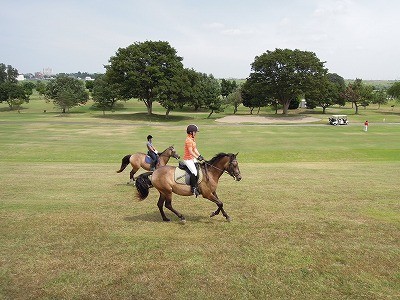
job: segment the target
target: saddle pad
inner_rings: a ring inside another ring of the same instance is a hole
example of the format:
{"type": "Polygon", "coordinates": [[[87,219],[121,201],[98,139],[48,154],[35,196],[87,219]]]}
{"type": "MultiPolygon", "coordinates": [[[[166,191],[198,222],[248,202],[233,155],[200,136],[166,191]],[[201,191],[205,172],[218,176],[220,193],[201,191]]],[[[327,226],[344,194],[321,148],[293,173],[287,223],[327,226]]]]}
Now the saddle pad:
{"type": "Polygon", "coordinates": [[[145,161],[146,163],[150,164],[152,161],[151,157],[147,155],[146,154],[145,161]]]}
{"type": "MultiPolygon", "coordinates": [[[[190,175],[184,170],[177,168],[175,168],[174,178],[175,182],[179,184],[190,185],[190,175]]],[[[199,184],[201,183],[203,178],[203,174],[201,170],[199,170],[198,183],[199,184]]]]}

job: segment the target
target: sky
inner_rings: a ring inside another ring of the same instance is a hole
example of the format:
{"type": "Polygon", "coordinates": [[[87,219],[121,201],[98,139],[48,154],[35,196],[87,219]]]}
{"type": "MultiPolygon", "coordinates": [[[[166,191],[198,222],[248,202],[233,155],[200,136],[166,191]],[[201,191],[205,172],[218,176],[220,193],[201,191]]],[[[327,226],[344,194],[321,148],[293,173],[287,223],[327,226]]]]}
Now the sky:
{"type": "Polygon", "coordinates": [[[400,80],[400,0],[281,0],[277,1],[263,0],[118,0],[113,1],[65,0],[0,0],[0,63],[13,66],[22,74],[38,72],[50,67],[54,74],[83,72],[105,73],[104,67],[119,48],[124,48],[137,42],[152,41],[167,41],[183,59],[183,66],[203,73],[212,74],[217,78],[247,78],[251,72],[251,65],[257,55],[280,48],[296,49],[314,52],[331,73],[336,73],[346,79],[383,80],[400,80]]]}

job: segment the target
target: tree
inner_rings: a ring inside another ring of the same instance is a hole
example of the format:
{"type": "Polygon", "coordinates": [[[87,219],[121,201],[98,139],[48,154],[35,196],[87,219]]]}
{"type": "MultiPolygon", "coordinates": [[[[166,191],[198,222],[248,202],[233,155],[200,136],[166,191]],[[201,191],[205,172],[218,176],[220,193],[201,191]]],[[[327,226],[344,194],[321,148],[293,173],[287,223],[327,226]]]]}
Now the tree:
{"type": "Polygon", "coordinates": [[[168,117],[170,112],[171,111],[177,108],[182,108],[184,104],[188,102],[189,99],[192,92],[192,87],[190,79],[193,71],[189,69],[182,69],[181,71],[175,74],[171,80],[165,85],[165,89],[163,89],[158,97],[158,101],[162,107],[166,108],[166,117],[168,117]]]}
{"type": "Polygon", "coordinates": [[[81,80],[69,77],[65,75],[60,75],[55,79],[51,80],[46,87],[45,97],[52,100],[55,105],[61,108],[63,113],[64,113],[72,107],[82,104],[85,104],[88,100],[89,96],[84,84],[81,80]]]}
{"type": "Polygon", "coordinates": [[[106,66],[106,73],[108,73],[111,83],[116,83],[120,85],[119,95],[121,99],[137,98],[145,103],[147,108],[148,114],[152,114],[152,107],[155,100],[160,98],[160,95],[166,91],[170,82],[173,78],[183,67],[181,62],[182,58],[178,56],[176,50],[170,46],[168,42],[158,41],[159,42],[147,41],[142,43],[138,42],[131,45],[126,48],[119,48],[115,56],[109,59],[110,64],[106,66]]]}
{"type": "Polygon", "coordinates": [[[386,104],[388,101],[386,93],[384,90],[376,90],[378,91],[374,91],[372,101],[372,103],[377,104],[378,104],[378,109],[379,109],[381,104],[386,104]]]}
{"type": "Polygon", "coordinates": [[[94,80],[85,80],[85,86],[87,90],[88,88],[89,92],[91,92],[93,91],[94,84],[94,80]]]}
{"type": "Polygon", "coordinates": [[[274,51],[268,51],[259,56],[257,56],[252,64],[252,72],[249,76],[255,78],[259,82],[263,84],[268,91],[269,97],[275,99],[281,103],[283,107],[283,114],[287,114],[289,106],[291,101],[298,98],[299,95],[303,94],[309,89],[313,87],[328,71],[324,68],[324,63],[319,60],[313,52],[285,49],[277,49],[274,51]]]}
{"type": "Polygon", "coordinates": [[[324,76],[316,83],[313,87],[306,91],[305,96],[307,103],[307,107],[312,109],[318,106],[322,107],[324,115],[326,112],[326,108],[336,104],[340,105],[344,105],[345,103],[344,99],[341,96],[345,89],[345,84],[344,79],[340,76],[334,73],[329,73],[324,76]]]}
{"type": "Polygon", "coordinates": [[[220,96],[221,94],[221,90],[219,82],[211,74],[207,76],[206,74],[203,75],[203,79],[204,87],[202,93],[203,100],[205,107],[211,111],[207,118],[210,118],[213,113],[216,112],[220,112],[224,110],[223,107],[223,102],[220,96]]]}
{"type": "Polygon", "coordinates": [[[0,62],[0,102],[7,102],[11,110],[15,108],[19,109],[21,105],[25,102],[29,102],[29,96],[32,95],[32,89],[34,84],[30,83],[25,83],[19,84],[17,80],[18,74],[18,70],[14,68],[10,65],[6,66],[6,65],[0,62]]]}
{"type": "Polygon", "coordinates": [[[93,100],[98,108],[102,109],[104,115],[106,110],[113,110],[114,106],[118,99],[118,85],[110,83],[107,74],[96,77],[95,81],[89,81],[93,83],[92,94],[93,100]]]}
{"type": "Polygon", "coordinates": [[[241,90],[242,104],[246,107],[250,108],[250,114],[253,114],[253,110],[258,107],[257,115],[259,112],[261,107],[266,106],[272,102],[268,99],[266,85],[259,81],[259,76],[252,74],[246,81],[242,86],[241,90]]]}
{"type": "Polygon", "coordinates": [[[234,113],[235,115],[237,111],[240,104],[242,104],[243,100],[242,95],[242,87],[238,87],[226,97],[226,104],[232,105],[234,108],[233,114],[234,113]]]}
{"type": "Polygon", "coordinates": [[[364,107],[372,100],[373,96],[373,88],[370,86],[365,85],[362,81],[362,79],[356,79],[353,83],[349,83],[347,87],[343,93],[342,92],[342,97],[347,101],[353,103],[355,107],[355,114],[358,114],[358,110],[359,106],[364,106],[364,107]]]}
{"type": "Polygon", "coordinates": [[[392,84],[387,91],[387,94],[392,97],[397,99],[400,100],[400,82],[396,82],[392,84]]]}
{"type": "Polygon", "coordinates": [[[231,81],[224,79],[222,79],[220,84],[221,88],[221,95],[225,98],[230,94],[236,90],[237,89],[237,85],[236,81],[231,81]]]}
{"type": "Polygon", "coordinates": [[[36,82],[36,86],[35,88],[38,93],[42,96],[45,95],[46,89],[46,83],[43,81],[39,80],[36,82]]]}

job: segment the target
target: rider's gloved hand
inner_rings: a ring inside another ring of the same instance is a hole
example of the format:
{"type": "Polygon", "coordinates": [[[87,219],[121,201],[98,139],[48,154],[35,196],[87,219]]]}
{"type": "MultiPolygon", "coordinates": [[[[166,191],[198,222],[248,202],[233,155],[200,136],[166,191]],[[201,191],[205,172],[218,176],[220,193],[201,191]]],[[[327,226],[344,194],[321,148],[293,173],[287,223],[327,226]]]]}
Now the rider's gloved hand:
{"type": "Polygon", "coordinates": [[[198,155],[200,156],[196,159],[200,162],[204,162],[204,159],[202,155],[198,155]]]}

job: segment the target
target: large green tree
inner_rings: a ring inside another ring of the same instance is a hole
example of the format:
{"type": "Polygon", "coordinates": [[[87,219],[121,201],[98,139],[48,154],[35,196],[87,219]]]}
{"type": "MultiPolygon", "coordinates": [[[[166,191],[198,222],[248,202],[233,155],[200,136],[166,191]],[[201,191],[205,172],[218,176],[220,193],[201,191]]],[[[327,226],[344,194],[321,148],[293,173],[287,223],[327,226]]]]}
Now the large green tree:
{"type": "Polygon", "coordinates": [[[322,107],[324,115],[326,113],[326,109],[331,106],[336,104],[340,105],[344,105],[345,103],[344,99],[341,96],[344,91],[346,87],[344,79],[340,76],[334,73],[329,73],[324,76],[320,80],[316,82],[314,86],[306,91],[305,96],[308,108],[314,108],[318,106],[322,107]]]}
{"type": "Polygon", "coordinates": [[[258,82],[262,83],[268,91],[269,97],[275,99],[281,103],[283,107],[283,114],[287,114],[289,106],[291,101],[297,99],[299,95],[303,94],[309,89],[313,88],[328,71],[324,67],[324,62],[321,62],[313,52],[306,51],[285,49],[277,49],[273,51],[268,51],[259,56],[257,56],[252,64],[252,73],[249,75],[258,82]]]}
{"type": "Polygon", "coordinates": [[[153,102],[160,98],[160,95],[165,92],[176,74],[182,70],[183,66],[181,62],[182,58],[178,56],[176,51],[168,42],[162,41],[147,41],[145,42],[137,42],[125,48],[119,48],[115,56],[111,57],[109,61],[110,64],[106,66],[106,71],[112,83],[116,83],[120,85],[120,99],[126,99],[137,98],[145,103],[147,108],[148,114],[152,114],[153,102]]]}
{"type": "Polygon", "coordinates": [[[32,95],[32,91],[34,84],[27,82],[22,83],[18,83],[17,79],[18,75],[18,70],[14,68],[10,65],[6,66],[6,65],[0,62],[0,102],[7,102],[10,109],[18,108],[25,102],[29,102],[29,96],[32,95]]]}
{"type": "Polygon", "coordinates": [[[64,75],[60,75],[55,78],[46,85],[45,98],[52,100],[55,105],[62,109],[63,114],[72,107],[82,104],[85,104],[88,100],[89,96],[86,90],[84,82],[81,80],[64,75]]]}

